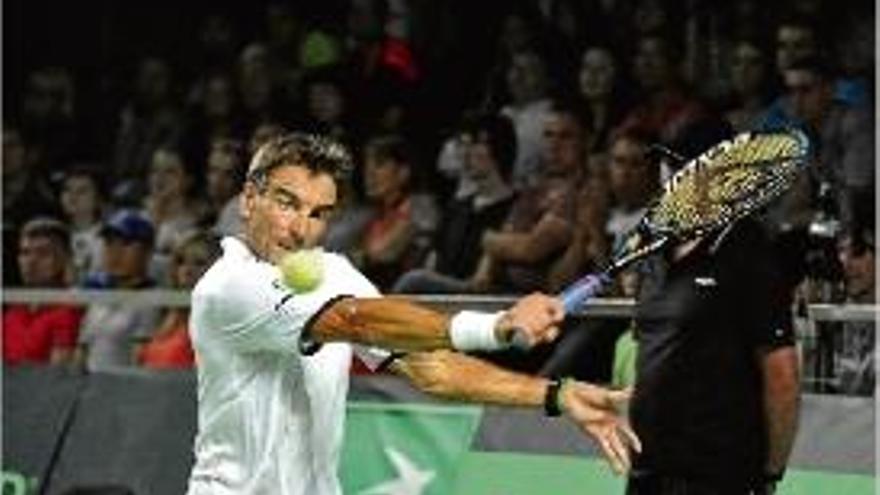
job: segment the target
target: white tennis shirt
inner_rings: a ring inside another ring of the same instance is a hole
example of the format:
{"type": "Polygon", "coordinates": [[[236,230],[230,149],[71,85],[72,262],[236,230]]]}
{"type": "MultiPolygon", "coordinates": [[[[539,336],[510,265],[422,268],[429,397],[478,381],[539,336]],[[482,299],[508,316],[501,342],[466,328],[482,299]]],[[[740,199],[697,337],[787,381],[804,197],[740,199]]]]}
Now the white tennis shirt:
{"type": "MultiPolygon", "coordinates": [[[[222,240],[223,255],[203,276],[193,290],[190,329],[198,369],[198,432],[194,444],[195,462],[189,481],[189,495],[262,494],[295,495],[336,495],[342,493],[337,476],[352,353],[353,346],[343,343],[326,344],[311,357],[299,353],[301,331],[329,300],[344,294],[366,297],[379,295],[377,289],[341,255],[324,253],[324,279],[315,291],[296,295],[282,284],[278,268],[256,258],[243,242],[230,236],[222,240]]],[[[356,349],[367,365],[377,365],[388,354],[374,349],[356,349]]]]}

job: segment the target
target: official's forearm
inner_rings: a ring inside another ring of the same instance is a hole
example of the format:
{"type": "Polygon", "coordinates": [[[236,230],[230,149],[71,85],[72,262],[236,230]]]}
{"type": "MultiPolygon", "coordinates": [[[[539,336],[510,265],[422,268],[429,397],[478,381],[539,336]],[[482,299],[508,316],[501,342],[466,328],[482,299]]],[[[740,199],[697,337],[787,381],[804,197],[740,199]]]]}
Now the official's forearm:
{"type": "Polygon", "coordinates": [[[542,406],[548,382],[546,379],[524,375],[505,370],[485,361],[464,354],[451,351],[438,351],[427,353],[416,353],[405,356],[395,363],[393,369],[406,376],[420,389],[430,394],[457,401],[473,402],[508,406],[537,407],[542,406]]]}
{"type": "Polygon", "coordinates": [[[450,348],[451,342],[448,334],[449,316],[425,307],[417,305],[402,298],[386,297],[373,299],[349,298],[338,301],[331,307],[325,310],[311,328],[312,338],[319,342],[345,341],[405,351],[450,348]]]}
{"type": "Polygon", "coordinates": [[[797,356],[794,347],[783,347],[769,352],[761,358],[764,382],[764,400],[768,442],[768,453],[766,469],[768,473],[776,473],[785,468],[793,446],[797,429],[799,409],[799,374],[797,356]]]}

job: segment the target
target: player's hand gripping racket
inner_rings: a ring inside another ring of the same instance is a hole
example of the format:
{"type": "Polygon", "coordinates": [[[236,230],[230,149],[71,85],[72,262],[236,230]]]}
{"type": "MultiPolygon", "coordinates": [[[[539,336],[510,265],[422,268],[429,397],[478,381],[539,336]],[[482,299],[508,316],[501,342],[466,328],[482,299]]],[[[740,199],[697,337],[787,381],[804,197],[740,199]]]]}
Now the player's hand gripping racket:
{"type": "MultiPolygon", "coordinates": [[[[743,133],[719,143],[688,162],[666,181],[660,193],[652,202],[636,227],[631,230],[606,266],[600,271],[586,275],[572,284],[558,295],[563,303],[566,313],[577,311],[589,300],[601,292],[621,269],[671,243],[685,242],[724,227],[767,205],[790,187],[805,164],[808,151],[808,140],[802,132],[794,130],[758,133],[743,133]]],[[[515,347],[528,348],[528,339],[518,330],[513,334],[512,343],[515,347]]]]}

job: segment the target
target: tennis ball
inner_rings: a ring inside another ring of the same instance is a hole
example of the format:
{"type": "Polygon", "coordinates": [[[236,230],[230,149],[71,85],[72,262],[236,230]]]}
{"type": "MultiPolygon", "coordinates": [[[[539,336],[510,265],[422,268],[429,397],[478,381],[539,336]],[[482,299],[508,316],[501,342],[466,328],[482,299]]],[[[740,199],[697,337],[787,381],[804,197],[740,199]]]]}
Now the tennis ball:
{"type": "Polygon", "coordinates": [[[306,249],[294,251],[284,255],[279,263],[279,267],[282,274],[282,280],[289,288],[298,293],[305,293],[314,290],[321,282],[323,277],[322,250],[317,248],[315,249],[306,249]]]}

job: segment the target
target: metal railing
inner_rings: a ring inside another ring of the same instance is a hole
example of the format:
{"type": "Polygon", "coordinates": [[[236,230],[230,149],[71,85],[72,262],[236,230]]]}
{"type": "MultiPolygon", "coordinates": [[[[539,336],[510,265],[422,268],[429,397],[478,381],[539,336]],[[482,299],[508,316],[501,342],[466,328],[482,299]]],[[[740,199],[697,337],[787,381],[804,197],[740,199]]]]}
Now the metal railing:
{"type": "MultiPolygon", "coordinates": [[[[832,393],[840,390],[843,358],[842,347],[846,345],[847,332],[857,325],[863,333],[867,327],[873,333],[876,329],[878,305],[859,305],[811,304],[796,320],[803,373],[804,390],[813,392],[832,393]]],[[[190,292],[160,289],[140,290],[27,289],[15,289],[3,288],[2,293],[3,304],[69,304],[73,305],[110,304],[138,306],[187,307],[190,303],[190,292]]],[[[403,297],[449,311],[464,309],[498,310],[510,305],[517,297],[510,295],[408,295],[403,297]]],[[[582,318],[632,318],[634,310],[634,301],[630,299],[597,298],[588,302],[583,309],[571,316],[582,318]]]]}

